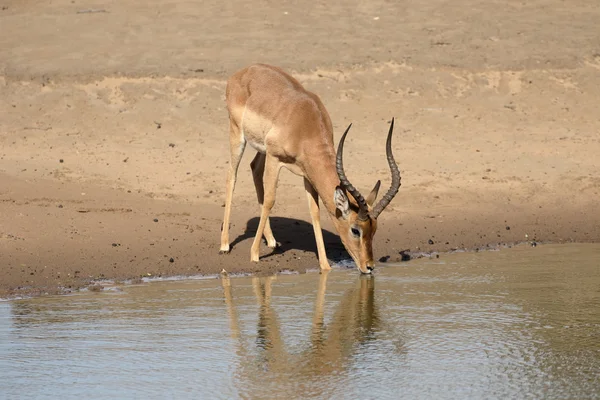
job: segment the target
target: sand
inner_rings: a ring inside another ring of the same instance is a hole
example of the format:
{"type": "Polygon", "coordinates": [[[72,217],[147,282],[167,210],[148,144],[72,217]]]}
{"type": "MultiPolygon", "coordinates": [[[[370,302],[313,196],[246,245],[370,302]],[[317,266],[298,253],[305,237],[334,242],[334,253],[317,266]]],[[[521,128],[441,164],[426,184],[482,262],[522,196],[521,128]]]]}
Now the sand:
{"type": "MultiPolygon", "coordinates": [[[[64,292],[84,287],[97,279],[123,280],[147,277],[247,272],[268,274],[284,270],[303,271],[317,268],[316,249],[301,179],[285,170],[281,176],[271,225],[282,248],[273,253],[264,245],[260,263],[250,263],[250,247],[259,214],[249,167],[254,151],[247,150],[240,170],[232,217],[232,253],[218,254],[229,153],[227,115],[223,96],[228,75],[249,64],[262,61],[283,67],[321,97],[332,118],[336,143],[348,123],[354,123],[346,144],[345,163],[348,177],[365,193],[380,179],[389,186],[390,177],[385,158],[385,136],[392,116],[397,124],[393,147],[402,175],[402,189],[380,218],[374,249],[377,260],[401,260],[401,251],[424,252],[495,247],[518,242],[599,242],[600,216],[596,206],[600,187],[600,112],[600,10],[594,1],[491,2],[487,1],[367,2],[258,3],[254,2],[112,1],[85,2],[59,0],[45,3],[8,0],[0,9],[0,297],[64,292]]],[[[343,248],[324,213],[325,242],[331,260],[345,259],[343,248]]]]}

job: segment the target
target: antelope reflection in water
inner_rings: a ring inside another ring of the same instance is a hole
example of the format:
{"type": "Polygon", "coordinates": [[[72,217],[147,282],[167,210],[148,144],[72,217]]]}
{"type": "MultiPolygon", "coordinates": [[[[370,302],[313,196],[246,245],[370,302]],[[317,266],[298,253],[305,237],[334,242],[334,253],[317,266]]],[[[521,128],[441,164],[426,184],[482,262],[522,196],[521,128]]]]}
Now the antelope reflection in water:
{"type": "MultiPolygon", "coordinates": [[[[253,278],[253,289],[259,307],[255,350],[245,342],[238,318],[230,278],[222,277],[223,290],[230,320],[231,336],[237,348],[237,353],[240,359],[238,377],[251,386],[263,386],[267,384],[265,376],[260,372],[269,372],[268,381],[279,378],[298,380],[299,377],[310,378],[314,376],[335,375],[351,367],[353,357],[372,342],[377,339],[377,334],[386,329],[380,318],[375,298],[375,276],[358,276],[355,286],[344,293],[330,322],[325,324],[325,299],[328,271],[322,271],[319,280],[308,342],[300,352],[290,352],[285,345],[280,324],[275,309],[271,306],[272,284],[276,277],[253,278]]],[[[395,349],[403,352],[402,346],[395,349]]]]}

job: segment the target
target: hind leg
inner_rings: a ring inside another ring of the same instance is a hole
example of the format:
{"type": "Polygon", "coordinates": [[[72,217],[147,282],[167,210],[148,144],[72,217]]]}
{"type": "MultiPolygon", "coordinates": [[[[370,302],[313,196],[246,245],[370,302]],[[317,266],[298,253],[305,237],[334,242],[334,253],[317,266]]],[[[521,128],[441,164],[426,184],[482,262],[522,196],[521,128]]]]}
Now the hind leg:
{"type": "MultiPolygon", "coordinates": [[[[263,180],[266,156],[262,153],[258,152],[250,164],[259,205],[262,208],[264,201],[264,182],[263,180]]],[[[271,229],[269,218],[266,219],[264,230],[264,237],[269,248],[274,248],[278,246],[271,229]]]]}
{"type": "Polygon", "coordinates": [[[238,125],[230,118],[230,163],[227,177],[226,194],[225,208],[222,228],[220,252],[222,254],[230,252],[229,237],[229,226],[233,193],[235,187],[238,169],[246,145],[246,141],[238,125]]]}

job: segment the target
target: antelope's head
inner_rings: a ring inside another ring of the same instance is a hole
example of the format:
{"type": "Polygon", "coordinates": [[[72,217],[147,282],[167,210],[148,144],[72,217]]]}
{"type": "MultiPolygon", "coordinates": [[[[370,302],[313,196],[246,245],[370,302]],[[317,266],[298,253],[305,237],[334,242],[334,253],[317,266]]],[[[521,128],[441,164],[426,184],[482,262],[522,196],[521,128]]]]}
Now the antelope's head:
{"type": "Polygon", "coordinates": [[[391,141],[394,123],[393,118],[392,120],[387,138],[386,149],[387,160],[392,174],[391,187],[379,202],[375,204],[380,185],[380,180],[376,184],[366,200],[361,194],[349,181],[345,174],[343,166],[343,149],[345,138],[352,124],[349,125],[339,142],[336,159],[336,168],[340,183],[334,193],[334,200],[336,207],[336,216],[334,222],[343,244],[355,262],[361,273],[370,274],[374,267],[373,252],[372,248],[373,238],[377,229],[377,218],[397,193],[401,185],[401,176],[393,156],[391,146],[391,141]],[[352,196],[354,201],[349,200],[348,193],[352,196]]]}

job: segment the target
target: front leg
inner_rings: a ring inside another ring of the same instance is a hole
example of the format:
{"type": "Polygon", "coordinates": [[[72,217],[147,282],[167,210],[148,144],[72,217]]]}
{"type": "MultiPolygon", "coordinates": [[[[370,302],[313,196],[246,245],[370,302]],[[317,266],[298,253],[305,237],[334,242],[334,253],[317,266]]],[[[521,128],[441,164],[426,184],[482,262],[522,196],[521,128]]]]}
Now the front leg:
{"type": "Polygon", "coordinates": [[[251,262],[259,262],[260,244],[269,216],[271,210],[275,202],[275,196],[278,177],[281,166],[277,158],[266,154],[266,156],[263,179],[264,195],[264,200],[262,206],[260,220],[251,250],[251,262]]]}
{"type": "Polygon", "coordinates": [[[307,195],[308,203],[314,232],[316,241],[319,262],[321,270],[330,270],[331,268],[327,259],[320,221],[319,201],[317,192],[309,181],[305,177],[304,184],[307,195]]]}
{"type": "MultiPolygon", "coordinates": [[[[263,180],[264,176],[265,162],[266,154],[258,152],[251,163],[251,168],[259,205],[261,210],[264,202],[264,185],[263,180]]],[[[268,247],[273,249],[277,247],[278,245],[273,235],[268,217],[267,219],[264,230],[264,234],[268,247]]]]}

